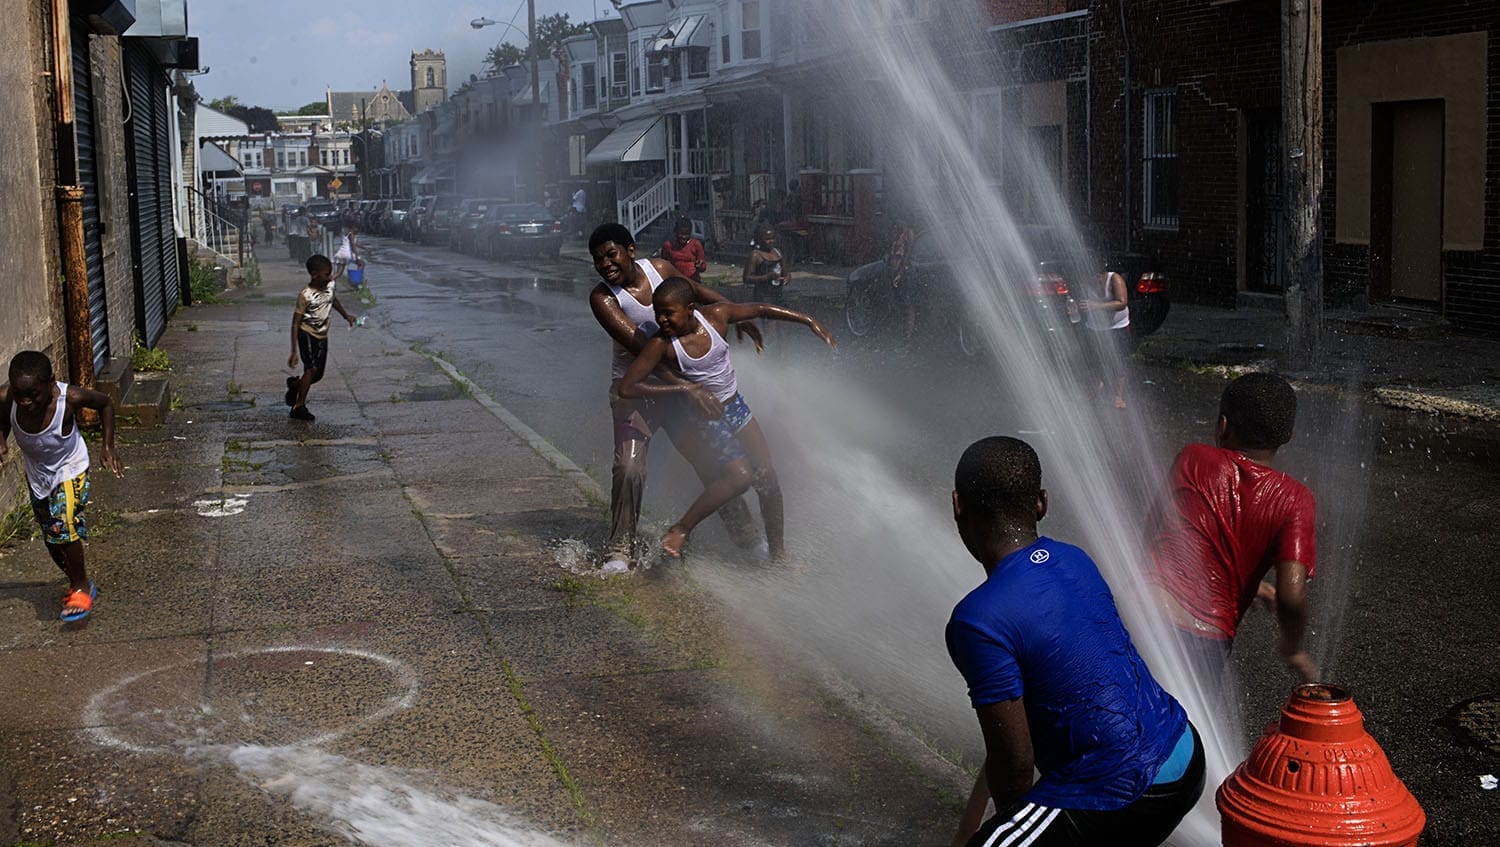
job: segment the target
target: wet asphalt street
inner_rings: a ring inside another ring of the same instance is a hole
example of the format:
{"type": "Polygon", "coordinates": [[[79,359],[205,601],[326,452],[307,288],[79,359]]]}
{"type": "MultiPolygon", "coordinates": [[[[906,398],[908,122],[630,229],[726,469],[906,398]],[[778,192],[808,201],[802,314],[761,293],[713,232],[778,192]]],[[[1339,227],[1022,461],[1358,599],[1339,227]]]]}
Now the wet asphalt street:
{"type": "MultiPolygon", "coordinates": [[[[1500,844],[1500,791],[1481,790],[1480,776],[1500,771],[1500,746],[1486,748],[1450,724],[1450,709],[1473,698],[1500,699],[1500,582],[1494,575],[1500,508],[1500,433],[1496,427],[1385,409],[1325,391],[1303,391],[1297,438],[1282,452],[1281,467],[1310,483],[1320,504],[1320,573],[1314,585],[1316,648],[1328,679],[1350,687],[1372,732],[1430,816],[1424,845],[1500,844]]],[[[443,357],[604,485],[608,484],[610,439],[606,403],[608,343],[587,309],[586,296],[595,279],[589,265],[569,259],[498,263],[390,240],[372,240],[371,286],[380,300],[369,316],[402,341],[443,357]]],[[[877,344],[848,344],[832,356],[800,327],[782,326],[761,361],[737,352],[747,397],[765,418],[787,492],[790,536],[823,537],[829,529],[810,524],[829,511],[812,477],[829,452],[856,443],[885,468],[879,479],[899,479],[911,500],[941,516],[953,461],[963,446],[981,435],[1017,431],[1045,439],[1047,427],[1005,397],[986,367],[939,348],[902,354],[877,344]],[[857,389],[858,403],[829,400],[840,411],[823,417],[817,408],[792,408],[798,391],[782,393],[779,381],[789,368],[816,385],[857,389]]],[[[940,658],[941,620],[895,620],[895,630],[935,634],[940,644],[873,664],[863,658],[838,667],[845,655],[825,632],[776,615],[746,612],[749,631],[793,631],[813,656],[943,747],[972,758],[979,742],[962,704],[962,684],[940,658]],[[951,686],[936,714],[930,699],[908,689],[951,686]]],[[[1139,426],[1161,469],[1187,440],[1207,440],[1222,379],[1142,365],[1129,386],[1137,413],[1121,418],[1121,427],[1139,426]]],[[[1244,722],[1252,728],[1270,721],[1292,683],[1272,657],[1274,625],[1267,615],[1251,613],[1236,650],[1244,722]]],[[[647,489],[647,520],[665,524],[685,505],[694,489],[681,461],[656,444],[647,489]]],[[[710,572],[705,580],[732,602],[780,598],[776,587],[710,572]]],[[[958,596],[970,563],[958,562],[936,596],[958,596]]],[[[718,526],[705,525],[695,542],[710,552],[724,545],[718,526]]],[[[1064,511],[1047,531],[1065,539],[1081,519],[1064,511]]],[[[804,302],[838,331],[836,303],[804,302]]],[[[1495,736],[1497,708],[1465,725],[1495,736]]],[[[942,555],[955,554],[953,538],[932,538],[942,555]]]]}

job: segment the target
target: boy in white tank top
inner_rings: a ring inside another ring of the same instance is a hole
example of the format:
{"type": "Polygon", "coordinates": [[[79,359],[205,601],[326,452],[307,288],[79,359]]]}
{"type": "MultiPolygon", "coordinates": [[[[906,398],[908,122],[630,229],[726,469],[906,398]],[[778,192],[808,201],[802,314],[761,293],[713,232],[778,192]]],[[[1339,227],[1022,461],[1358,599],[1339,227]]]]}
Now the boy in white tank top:
{"type": "Polygon", "coordinates": [[[89,491],[87,447],[78,430],[77,411],[82,408],[98,410],[102,424],[103,462],[117,477],[123,477],[123,467],[114,449],[114,408],[107,394],[56,381],[49,358],[37,351],[22,351],[10,361],[7,384],[0,387],[0,462],[7,455],[7,440],[13,432],[25,461],[29,494],[35,518],[40,525],[48,553],[70,582],[59,617],[66,622],[81,621],[90,614],[97,590],[87,574],[83,543],[88,531],[84,513],[89,491]]]}
{"type": "Polygon", "coordinates": [[[777,561],[785,557],[782,495],[765,436],[740,394],[725,337],[730,324],[765,319],[802,323],[832,347],[836,344],[829,330],[811,316],[777,305],[763,303],[695,305],[692,285],[679,277],[665,280],[653,293],[654,311],[661,331],[647,342],[620,382],[619,393],[628,399],[687,395],[702,417],[699,422],[707,442],[716,450],[724,467],[720,477],[710,483],[681,519],[662,536],[663,551],[677,559],[693,527],[754,485],[759,499],[769,553],[777,561]],[[663,362],[675,368],[688,383],[647,383],[646,379],[663,362]]]}

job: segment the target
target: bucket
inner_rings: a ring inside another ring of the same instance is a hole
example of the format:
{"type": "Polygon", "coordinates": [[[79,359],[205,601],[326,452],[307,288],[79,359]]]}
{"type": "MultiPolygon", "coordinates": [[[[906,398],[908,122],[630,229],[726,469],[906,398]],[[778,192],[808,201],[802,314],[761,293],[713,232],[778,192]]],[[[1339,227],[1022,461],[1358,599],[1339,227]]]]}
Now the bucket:
{"type": "Polygon", "coordinates": [[[352,267],[347,270],[347,277],[350,283],[356,287],[361,286],[364,282],[364,270],[356,267],[352,267]]]}

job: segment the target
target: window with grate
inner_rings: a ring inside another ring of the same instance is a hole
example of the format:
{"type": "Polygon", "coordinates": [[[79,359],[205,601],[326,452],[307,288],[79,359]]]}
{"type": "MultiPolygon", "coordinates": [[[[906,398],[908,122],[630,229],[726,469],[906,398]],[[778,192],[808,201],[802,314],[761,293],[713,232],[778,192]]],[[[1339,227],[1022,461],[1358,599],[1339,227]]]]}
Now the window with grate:
{"type": "Polygon", "coordinates": [[[1175,230],[1179,223],[1179,168],[1176,121],[1175,88],[1146,92],[1144,102],[1143,145],[1143,193],[1142,206],[1143,224],[1149,228],[1175,230]]]}

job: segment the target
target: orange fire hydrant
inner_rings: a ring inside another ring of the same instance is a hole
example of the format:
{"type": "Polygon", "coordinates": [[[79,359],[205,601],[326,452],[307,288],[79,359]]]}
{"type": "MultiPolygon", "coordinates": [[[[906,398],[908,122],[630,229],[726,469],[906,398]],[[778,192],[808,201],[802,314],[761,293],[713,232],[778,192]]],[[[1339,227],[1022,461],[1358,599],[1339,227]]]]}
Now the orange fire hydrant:
{"type": "Polygon", "coordinates": [[[1382,749],[1364,729],[1362,716],[1348,692],[1334,685],[1298,685],[1281,709],[1280,721],[1269,726],[1246,760],[1220,786],[1215,799],[1221,815],[1222,847],[1415,847],[1425,824],[1425,814],[1413,796],[1395,775],[1382,749]]]}

